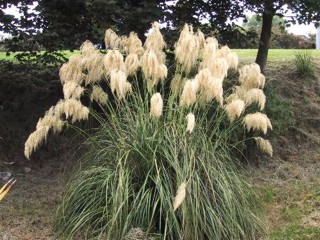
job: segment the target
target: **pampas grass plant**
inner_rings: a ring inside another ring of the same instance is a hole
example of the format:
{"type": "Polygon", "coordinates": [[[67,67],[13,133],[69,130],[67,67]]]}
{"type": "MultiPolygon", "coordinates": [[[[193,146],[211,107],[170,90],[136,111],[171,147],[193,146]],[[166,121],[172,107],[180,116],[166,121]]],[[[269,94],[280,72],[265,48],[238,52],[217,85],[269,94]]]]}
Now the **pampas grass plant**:
{"type": "MultiPolygon", "coordinates": [[[[68,182],[58,210],[55,227],[59,238],[73,239],[79,236],[102,239],[122,239],[134,229],[141,229],[152,238],[173,240],[182,239],[194,240],[213,239],[255,239],[261,228],[261,222],[258,217],[258,205],[249,184],[244,181],[237,171],[239,166],[237,157],[241,156],[241,146],[245,140],[245,130],[260,130],[264,133],[272,127],[269,119],[262,113],[250,113],[246,106],[256,102],[263,108],[265,101],[262,91],[264,78],[256,64],[248,65],[240,69],[239,85],[234,87],[232,91],[224,91],[223,87],[228,68],[237,69],[238,58],[227,46],[219,49],[217,40],[212,37],[205,39],[201,32],[194,33],[191,26],[185,26],[176,45],[176,62],[168,71],[163,50],[165,46],[158,23],[154,24],[144,46],[133,32],[127,37],[120,37],[110,30],[106,31],[106,43],[115,47],[103,56],[87,42],[82,48],[82,53],[74,57],[61,68],[60,75],[67,99],[61,101],[44,115],[54,117],[56,121],[42,121],[41,125],[26,143],[26,155],[29,159],[31,154],[47,136],[52,129],[57,132],[61,131],[63,126],[72,126],[68,122],[88,119],[88,108],[81,102],[83,92],[101,108],[90,109],[90,115],[99,125],[88,133],[79,129],[87,138],[83,145],[85,150],[79,165],[68,182]],[[97,63],[103,70],[90,67],[85,62],[92,55],[99,56],[97,63]],[[245,93],[254,88],[256,94],[249,99],[245,93]],[[102,76],[101,79],[92,79],[92,76],[102,76]],[[77,90],[77,94],[70,92],[71,88],[77,90]],[[66,104],[72,101],[74,108],[66,104]],[[169,91],[164,85],[171,86],[169,91]]],[[[255,139],[260,143],[260,149],[272,154],[271,144],[257,135],[255,139]]]]}

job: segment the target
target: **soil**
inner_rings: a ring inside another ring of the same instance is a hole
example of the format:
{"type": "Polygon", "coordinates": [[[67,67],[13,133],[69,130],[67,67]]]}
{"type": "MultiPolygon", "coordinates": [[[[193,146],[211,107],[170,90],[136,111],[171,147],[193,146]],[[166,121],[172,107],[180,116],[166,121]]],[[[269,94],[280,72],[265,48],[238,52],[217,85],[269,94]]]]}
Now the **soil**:
{"type": "MultiPolygon", "coordinates": [[[[277,61],[268,63],[266,75],[268,84],[277,90],[285,101],[289,102],[293,121],[288,121],[287,125],[279,127],[276,133],[269,135],[274,148],[274,158],[260,157],[260,166],[249,168],[249,176],[254,184],[266,210],[265,214],[267,231],[261,239],[320,239],[320,232],[315,231],[299,233],[291,238],[278,237],[278,233],[290,228],[293,222],[304,229],[320,229],[320,147],[320,79],[320,69],[316,69],[316,77],[312,78],[298,77],[294,72],[294,67],[291,61],[277,61]]],[[[42,239],[55,239],[55,235],[52,229],[55,212],[61,198],[62,191],[75,159],[70,153],[68,145],[71,135],[65,134],[51,138],[28,162],[22,155],[23,143],[36,124],[37,119],[53,104],[60,98],[61,94],[56,77],[58,71],[53,69],[48,81],[40,82],[38,87],[43,90],[41,86],[52,86],[51,94],[46,93],[46,98],[41,100],[39,96],[42,92],[36,91],[34,97],[30,96],[25,88],[23,95],[16,95],[22,99],[6,100],[7,105],[1,104],[1,110],[7,118],[1,117],[0,122],[5,124],[6,128],[1,128],[2,138],[0,144],[0,171],[11,171],[17,181],[10,193],[0,204],[0,239],[17,239],[21,240],[42,239]],[[30,104],[22,104],[27,97],[30,104]],[[22,141],[14,141],[15,137],[24,140],[22,141]],[[41,107],[34,111],[37,105],[41,107]],[[26,121],[22,120],[25,115],[26,121]]],[[[1,79],[0,88],[4,89],[5,84],[1,79]]],[[[5,96],[0,94],[0,102],[4,100],[5,96]]],[[[281,109],[278,111],[286,111],[289,109],[281,109]]]]}

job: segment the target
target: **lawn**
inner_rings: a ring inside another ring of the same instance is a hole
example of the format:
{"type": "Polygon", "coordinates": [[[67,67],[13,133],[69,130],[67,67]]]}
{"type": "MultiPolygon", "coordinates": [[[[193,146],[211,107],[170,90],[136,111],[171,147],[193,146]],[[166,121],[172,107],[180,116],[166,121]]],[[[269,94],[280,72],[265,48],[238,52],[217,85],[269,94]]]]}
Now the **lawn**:
{"type": "MultiPolygon", "coordinates": [[[[269,51],[268,60],[277,60],[275,59],[283,60],[293,58],[295,53],[301,51],[307,51],[311,53],[313,57],[320,57],[320,50],[312,49],[305,50],[303,49],[270,49],[269,51]]],[[[258,50],[256,49],[232,49],[232,51],[236,52],[238,55],[240,59],[245,58],[255,58],[258,50]]],[[[0,59],[13,60],[16,53],[11,53],[10,56],[6,56],[6,52],[0,52],[0,59]]],[[[78,50],[74,51],[67,50],[63,51],[64,55],[68,58],[72,55],[79,52],[78,50]]]]}

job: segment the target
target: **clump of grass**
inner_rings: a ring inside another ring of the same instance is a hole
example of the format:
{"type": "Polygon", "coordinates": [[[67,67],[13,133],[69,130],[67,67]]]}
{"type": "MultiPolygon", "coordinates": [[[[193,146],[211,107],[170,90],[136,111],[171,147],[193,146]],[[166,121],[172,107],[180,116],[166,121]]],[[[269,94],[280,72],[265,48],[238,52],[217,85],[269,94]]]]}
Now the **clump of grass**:
{"type": "Polygon", "coordinates": [[[297,74],[298,74],[303,77],[314,77],[315,73],[315,64],[311,53],[307,51],[296,51],[294,55],[294,61],[296,68],[297,74]]]}
{"type": "Polygon", "coordinates": [[[128,37],[120,37],[111,31],[107,31],[106,41],[109,45],[113,42],[119,49],[111,49],[104,55],[94,48],[92,43],[86,41],[81,48],[81,54],[73,56],[60,70],[60,76],[65,89],[65,98],[52,107],[39,122],[36,130],[27,141],[25,154],[29,157],[51,130],[58,132],[62,130],[62,125],[69,126],[67,121],[86,120],[90,115],[98,122],[98,127],[88,134],[84,146],[85,152],[81,160],[81,168],[75,172],[67,185],[57,216],[56,231],[61,238],[71,239],[78,235],[110,239],[121,239],[132,229],[138,228],[166,239],[254,239],[261,226],[258,216],[258,205],[249,185],[240,177],[236,170],[237,160],[234,155],[242,155],[240,148],[245,140],[245,130],[258,130],[254,138],[264,144],[261,149],[273,154],[271,144],[259,136],[273,126],[267,116],[261,112],[251,113],[254,105],[263,111],[265,99],[262,90],[265,80],[257,64],[248,65],[240,69],[239,85],[228,91],[223,90],[225,78],[230,68],[237,68],[238,58],[228,47],[219,48],[217,40],[211,37],[205,39],[201,32],[194,33],[191,26],[185,25],[176,46],[176,64],[168,69],[166,65],[166,56],[163,50],[165,46],[158,24],[154,22],[152,31],[148,36],[145,45],[133,33],[128,37]],[[85,106],[81,100],[85,92],[100,109],[96,111],[85,106]]]}

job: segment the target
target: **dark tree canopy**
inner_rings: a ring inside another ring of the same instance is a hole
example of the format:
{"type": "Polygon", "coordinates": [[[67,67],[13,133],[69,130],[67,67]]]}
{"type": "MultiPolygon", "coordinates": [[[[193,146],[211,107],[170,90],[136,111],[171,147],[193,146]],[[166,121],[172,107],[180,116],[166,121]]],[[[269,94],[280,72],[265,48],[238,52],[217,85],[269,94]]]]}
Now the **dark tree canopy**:
{"type": "Polygon", "coordinates": [[[165,22],[167,26],[168,41],[174,39],[175,34],[171,33],[186,23],[193,24],[195,28],[199,27],[206,33],[213,33],[219,37],[220,42],[229,44],[245,42],[244,38],[250,38],[241,27],[235,25],[232,21],[239,18],[245,18],[245,10],[251,10],[262,15],[262,29],[259,44],[259,49],[256,61],[264,73],[271,35],[272,24],[274,16],[285,16],[289,10],[294,14],[285,20],[289,23],[313,23],[317,24],[320,20],[320,1],[314,0],[237,0],[216,1],[212,0],[178,0],[174,5],[172,1],[160,0],[151,1],[145,0],[65,0],[4,0],[0,3],[1,9],[5,9],[11,5],[17,6],[22,14],[20,18],[5,14],[0,9],[0,30],[9,33],[13,36],[11,43],[11,49],[29,50],[37,44],[50,51],[69,48],[78,48],[83,41],[87,39],[98,42],[102,41],[105,29],[111,28],[120,34],[127,34],[131,31],[137,32],[140,38],[144,38],[145,32],[153,21],[165,22]],[[31,4],[37,2],[36,12],[30,11],[31,4]],[[28,42],[25,49],[21,48],[21,41],[28,42]]]}

